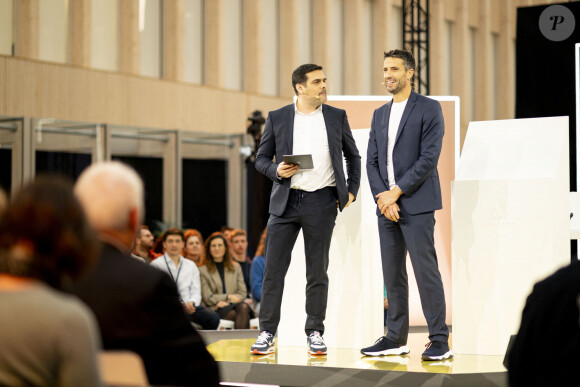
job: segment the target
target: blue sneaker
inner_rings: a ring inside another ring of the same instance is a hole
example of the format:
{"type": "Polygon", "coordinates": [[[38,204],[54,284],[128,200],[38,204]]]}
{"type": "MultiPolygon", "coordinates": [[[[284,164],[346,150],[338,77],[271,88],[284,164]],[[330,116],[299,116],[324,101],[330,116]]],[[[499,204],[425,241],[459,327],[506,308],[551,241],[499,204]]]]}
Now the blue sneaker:
{"type": "Polygon", "coordinates": [[[309,349],[309,353],[313,355],[326,355],[327,351],[327,348],[322,337],[318,331],[312,331],[308,337],[307,341],[309,349]]]}
{"type": "Polygon", "coordinates": [[[361,354],[368,356],[372,356],[403,355],[409,354],[410,350],[407,346],[402,346],[399,344],[391,341],[386,338],[386,336],[381,336],[372,346],[361,349],[361,354]]]}
{"type": "Polygon", "coordinates": [[[251,354],[265,355],[270,354],[275,352],[275,348],[274,337],[269,331],[262,331],[259,335],[254,345],[251,346],[251,354]]]}
{"type": "Polygon", "coordinates": [[[423,352],[422,356],[422,360],[427,361],[436,361],[449,359],[453,357],[452,351],[449,349],[448,343],[439,341],[433,341],[426,345],[427,349],[423,352]]]}

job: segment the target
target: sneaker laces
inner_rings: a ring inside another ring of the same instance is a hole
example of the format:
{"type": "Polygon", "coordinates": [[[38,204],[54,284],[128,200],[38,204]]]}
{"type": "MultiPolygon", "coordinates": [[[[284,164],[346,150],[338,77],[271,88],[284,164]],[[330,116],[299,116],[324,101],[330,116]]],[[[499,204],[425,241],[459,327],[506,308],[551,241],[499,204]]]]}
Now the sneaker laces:
{"type": "Polygon", "coordinates": [[[265,332],[261,332],[258,337],[257,342],[258,343],[262,344],[267,343],[270,335],[268,332],[264,331],[265,332]]]}
{"type": "Polygon", "coordinates": [[[428,343],[424,346],[427,348],[430,348],[432,346],[439,348],[441,347],[441,343],[437,341],[433,341],[428,343]]]}
{"type": "Polygon", "coordinates": [[[380,338],[375,341],[374,345],[375,345],[383,341],[384,340],[386,340],[386,336],[381,336],[380,338]]]}
{"type": "Polygon", "coordinates": [[[324,343],[322,337],[318,332],[316,332],[309,335],[312,344],[321,345],[325,344],[324,343]]]}

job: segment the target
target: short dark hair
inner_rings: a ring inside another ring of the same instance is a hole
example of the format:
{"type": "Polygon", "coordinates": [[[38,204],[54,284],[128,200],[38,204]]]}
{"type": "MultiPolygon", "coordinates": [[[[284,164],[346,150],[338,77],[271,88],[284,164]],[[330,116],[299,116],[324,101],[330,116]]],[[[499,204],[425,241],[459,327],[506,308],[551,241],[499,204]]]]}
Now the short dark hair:
{"type": "Polygon", "coordinates": [[[61,176],[38,176],[35,181],[22,188],[9,205],[0,222],[0,272],[18,276],[38,279],[55,288],[61,289],[88,271],[97,259],[98,245],[94,230],[90,226],[80,203],[74,194],[72,182],[61,176]]]}
{"type": "Polygon", "coordinates": [[[298,94],[296,87],[297,84],[305,84],[308,78],[307,74],[313,71],[322,70],[322,66],[314,64],[303,64],[294,70],[292,74],[292,85],[297,96],[298,94]]]}
{"type": "Polygon", "coordinates": [[[415,70],[416,64],[415,59],[412,53],[405,50],[395,49],[384,53],[384,59],[388,58],[389,57],[398,58],[403,60],[405,66],[405,70],[407,70],[411,69],[415,70]]]}
{"type": "Polygon", "coordinates": [[[185,240],[183,231],[177,228],[173,227],[171,227],[164,232],[162,238],[163,242],[166,242],[166,238],[167,240],[168,236],[173,235],[180,236],[183,242],[185,240]]]}

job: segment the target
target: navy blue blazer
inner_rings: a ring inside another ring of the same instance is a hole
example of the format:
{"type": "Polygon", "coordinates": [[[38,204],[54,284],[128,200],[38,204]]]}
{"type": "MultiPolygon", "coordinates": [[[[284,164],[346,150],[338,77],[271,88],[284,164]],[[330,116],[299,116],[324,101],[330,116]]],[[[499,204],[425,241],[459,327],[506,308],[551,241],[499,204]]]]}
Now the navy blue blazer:
{"type": "MultiPolygon", "coordinates": [[[[264,131],[256,157],[256,169],[273,181],[273,185],[270,199],[269,212],[274,215],[281,216],[286,208],[290,190],[291,178],[278,179],[276,173],[278,164],[283,161],[283,155],[293,154],[293,136],[295,109],[295,104],[291,104],[270,112],[266,121],[264,131]]],[[[340,211],[342,210],[349,200],[349,192],[356,197],[360,185],[361,165],[360,156],[351,132],[346,113],[344,110],[332,107],[324,104],[322,110],[327,132],[329,148],[335,179],[340,211]],[[348,179],[346,180],[343,165],[343,154],[346,161],[348,179]]]]}
{"type": "MultiPolygon", "coordinates": [[[[393,152],[393,161],[396,185],[404,192],[397,202],[402,209],[410,214],[416,214],[438,210],[442,208],[441,192],[437,166],[442,146],[444,131],[444,121],[442,111],[439,102],[416,93],[412,91],[405,107],[396,137],[393,152]]],[[[375,110],[372,121],[367,151],[367,172],[371,190],[376,203],[376,195],[389,189],[389,185],[387,173],[387,157],[388,125],[392,101],[375,110]]],[[[377,215],[382,215],[377,207],[377,215]]]]}

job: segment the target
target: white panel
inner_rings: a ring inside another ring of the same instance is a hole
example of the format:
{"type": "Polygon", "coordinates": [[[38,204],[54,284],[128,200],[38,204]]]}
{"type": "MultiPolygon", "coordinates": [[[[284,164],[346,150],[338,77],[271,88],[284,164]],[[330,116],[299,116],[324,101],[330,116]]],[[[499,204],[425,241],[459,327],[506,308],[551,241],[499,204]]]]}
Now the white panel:
{"type": "MultiPolygon", "coordinates": [[[[384,333],[383,320],[383,283],[375,204],[366,177],[366,151],[370,129],[353,130],[353,135],[361,156],[362,178],[357,200],[338,214],[330,249],[328,308],[326,316],[324,339],[329,348],[351,348],[358,349],[370,345],[384,333]]],[[[280,323],[278,331],[278,345],[283,346],[305,346],[306,340],[304,325],[306,320],[305,305],[305,290],[306,286],[304,246],[302,233],[300,233],[293,251],[291,265],[286,276],[280,323]]]]}
{"type": "Polygon", "coordinates": [[[119,70],[118,53],[119,32],[118,28],[119,24],[119,4],[118,0],[100,0],[91,2],[91,30],[91,67],[107,70],[115,71],[119,70]]]}
{"type": "Polygon", "coordinates": [[[0,0],[0,54],[5,55],[12,55],[12,47],[13,41],[12,37],[13,19],[13,0],[0,0]]]}
{"type": "Polygon", "coordinates": [[[516,333],[525,301],[534,283],[570,261],[568,117],[552,117],[515,120],[472,122],[469,126],[452,191],[453,349],[459,354],[504,355],[511,335],[516,333]]]}
{"type": "Polygon", "coordinates": [[[263,1],[263,50],[263,93],[270,95],[278,95],[279,73],[279,33],[278,28],[279,24],[278,19],[278,0],[271,0],[269,1],[263,1]]]}
{"type": "Polygon", "coordinates": [[[576,89],[576,148],[577,152],[576,157],[577,175],[576,182],[577,180],[577,185],[580,184],[580,154],[578,154],[580,147],[580,43],[575,43],[575,67],[576,89]]]}
{"type": "Polygon", "coordinates": [[[203,52],[204,32],[203,5],[203,0],[184,0],[184,81],[199,84],[203,83],[203,60],[204,56],[203,52]]]}
{"type": "MultiPolygon", "coordinates": [[[[344,16],[343,18],[344,10],[343,0],[331,0],[330,7],[330,42],[326,42],[326,44],[330,44],[332,48],[330,61],[331,59],[332,67],[325,69],[329,72],[324,74],[328,77],[328,92],[331,94],[339,95],[343,93],[344,61],[344,16]]],[[[324,67],[325,67],[325,64],[319,64],[324,67]]]]}
{"type": "Polygon", "coordinates": [[[68,0],[43,0],[39,2],[39,59],[49,61],[67,63],[68,55],[68,0]]]}
{"type": "Polygon", "coordinates": [[[142,75],[154,77],[161,77],[161,44],[161,23],[162,17],[161,4],[161,0],[140,0],[139,4],[140,18],[139,26],[141,39],[140,46],[140,66],[142,75]]]}
{"type": "Polygon", "coordinates": [[[224,0],[224,11],[225,21],[224,26],[225,35],[224,45],[225,51],[224,60],[227,62],[224,66],[224,86],[230,89],[241,90],[243,81],[242,75],[243,73],[243,25],[242,0],[224,0]]]}
{"type": "Polygon", "coordinates": [[[311,0],[295,0],[297,9],[297,15],[298,27],[297,31],[298,53],[298,61],[297,65],[300,65],[308,63],[312,63],[312,42],[313,38],[312,33],[312,7],[311,0]]]}

